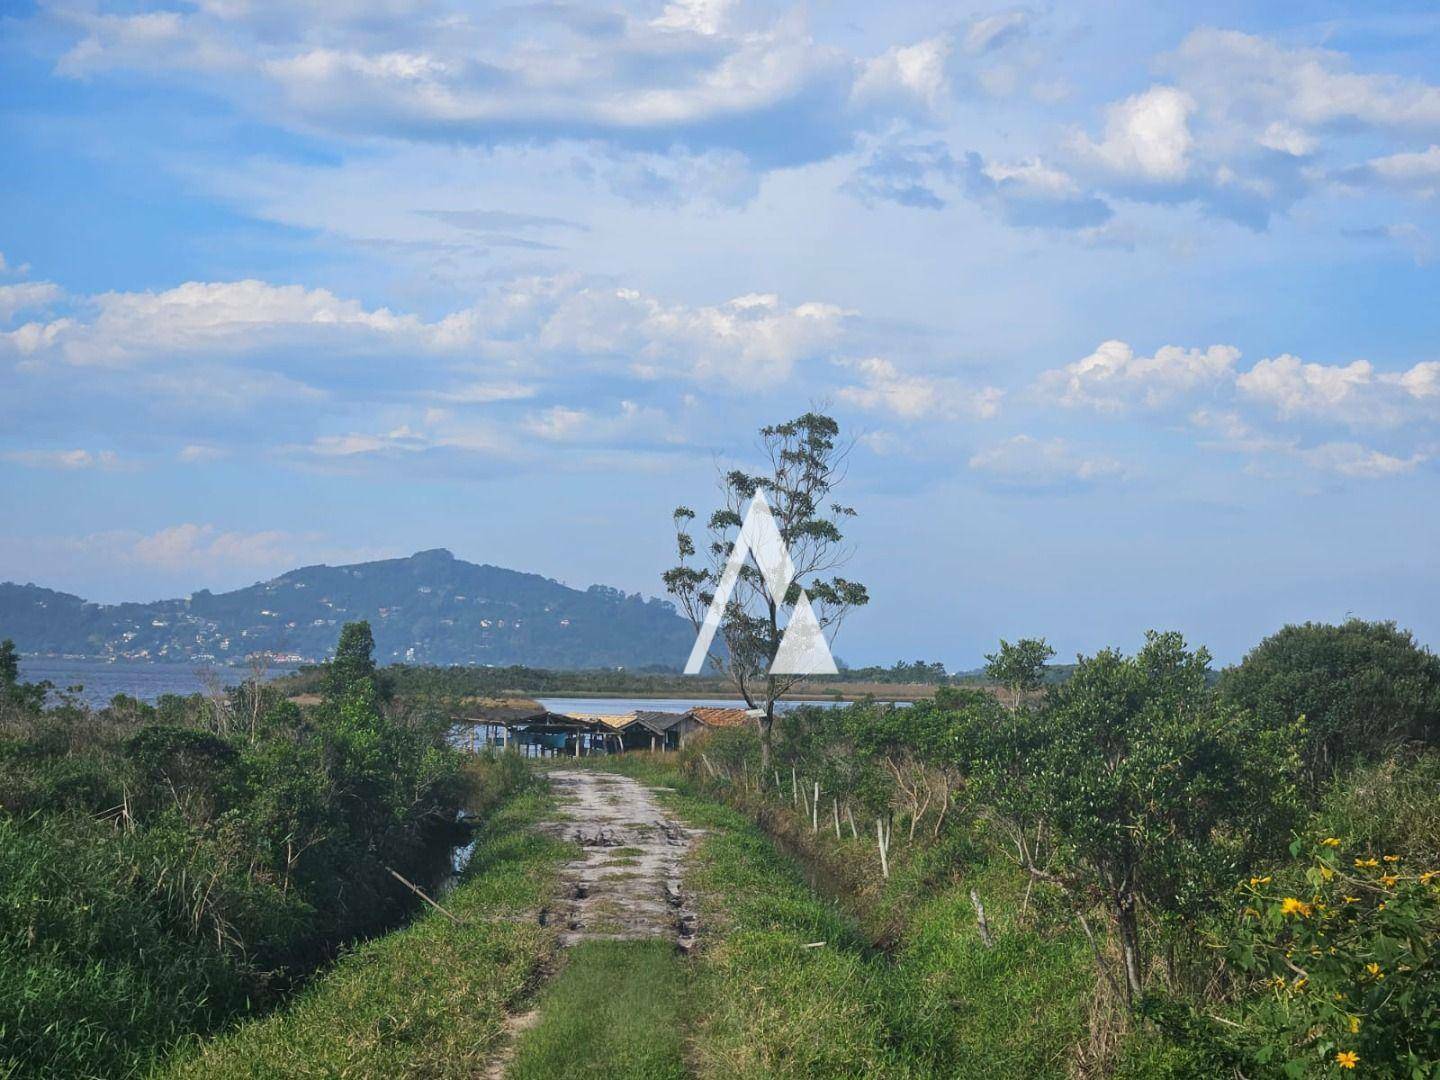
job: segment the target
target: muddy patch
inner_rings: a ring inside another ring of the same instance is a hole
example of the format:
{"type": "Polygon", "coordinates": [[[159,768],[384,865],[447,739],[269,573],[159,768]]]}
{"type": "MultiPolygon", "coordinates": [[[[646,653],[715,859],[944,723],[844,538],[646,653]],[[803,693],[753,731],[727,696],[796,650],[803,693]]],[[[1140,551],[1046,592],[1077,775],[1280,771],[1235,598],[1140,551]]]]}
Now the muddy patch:
{"type": "Polygon", "coordinates": [[[669,937],[683,950],[694,946],[697,919],[681,883],[683,861],[699,833],[667,817],[654,799],[654,791],[627,777],[584,770],[556,770],[549,773],[562,815],[541,827],[580,846],[582,855],[565,866],[560,900],[546,916],[561,925],[561,943],[568,946],[589,940],[637,940],[669,937]]]}

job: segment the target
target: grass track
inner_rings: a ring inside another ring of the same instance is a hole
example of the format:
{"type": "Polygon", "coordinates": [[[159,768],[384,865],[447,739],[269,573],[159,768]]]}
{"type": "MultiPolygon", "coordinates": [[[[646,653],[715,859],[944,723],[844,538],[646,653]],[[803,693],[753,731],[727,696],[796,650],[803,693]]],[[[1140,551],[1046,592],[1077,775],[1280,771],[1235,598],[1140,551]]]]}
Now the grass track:
{"type": "Polygon", "coordinates": [[[521,1036],[508,1076],[513,1080],[554,1080],[625,1077],[629,1080],[676,1080],[687,1075],[684,1059],[683,1034],[689,996],[686,964],[669,940],[646,941],[599,941],[584,943],[568,951],[564,969],[539,999],[540,1021],[521,1036]]]}

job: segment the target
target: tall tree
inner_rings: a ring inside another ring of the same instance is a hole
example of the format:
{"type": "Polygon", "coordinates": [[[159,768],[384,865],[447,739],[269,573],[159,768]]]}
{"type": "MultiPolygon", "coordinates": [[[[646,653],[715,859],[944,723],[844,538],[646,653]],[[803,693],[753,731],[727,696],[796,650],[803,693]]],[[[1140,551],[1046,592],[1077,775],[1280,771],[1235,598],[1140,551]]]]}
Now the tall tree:
{"type": "Polygon", "coordinates": [[[760,444],[766,463],[763,473],[727,472],[720,481],[721,505],[707,520],[710,542],[702,554],[689,530],[697,515],[687,507],[679,507],[673,514],[679,563],[662,575],[667,589],[699,634],[743,525],[747,509],[757,492],[763,492],[796,573],[782,596],[772,596],[754,552],[747,557],[725,608],[707,660],[714,670],[726,673],[757,718],[764,764],[770,761],[772,732],[777,705],[802,676],[772,670],[787,625],[796,612],[802,591],[808,596],[819,630],[831,639],[850,610],[869,601],[865,586],[838,576],[826,577],[849,557],[841,526],[856,511],[830,499],[833,489],[841,482],[848,448],[839,442],[839,425],[831,417],[812,411],[788,422],[760,429],[760,444]]]}
{"type": "Polygon", "coordinates": [[[342,699],[362,681],[367,680],[374,681],[376,666],[373,658],[374,640],[370,624],[363,620],[344,624],[337,645],[335,655],[327,667],[326,694],[336,700],[342,699]]]}

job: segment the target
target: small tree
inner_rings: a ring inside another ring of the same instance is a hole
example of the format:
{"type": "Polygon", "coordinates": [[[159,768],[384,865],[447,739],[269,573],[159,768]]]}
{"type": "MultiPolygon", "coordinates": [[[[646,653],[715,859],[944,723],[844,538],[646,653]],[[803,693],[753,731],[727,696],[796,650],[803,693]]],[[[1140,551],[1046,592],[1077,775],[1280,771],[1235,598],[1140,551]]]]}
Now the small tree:
{"type": "Polygon", "coordinates": [[[1149,632],[1144,648],[1131,659],[1109,649],[1079,662],[1071,679],[1053,692],[1047,708],[1035,719],[1041,730],[1026,751],[1034,757],[1020,799],[1025,810],[1037,810],[1065,842],[1069,869],[1043,875],[1081,896],[1103,897],[1122,949],[1124,986],[1132,1000],[1142,992],[1147,966],[1139,930],[1143,905],[1162,918],[1193,919],[1260,854],[1288,835],[1293,790],[1285,782],[1289,732],[1264,731],[1246,714],[1224,706],[1207,687],[1209,656],[1204,648],[1190,652],[1179,634],[1149,632]]]}
{"type": "Polygon", "coordinates": [[[985,670],[988,677],[1009,691],[1011,712],[1017,709],[1024,694],[1038,690],[1043,685],[1046,665],[1056,653],[1043,638],[1037,639],[1021,639],[1013,645],[1001,639],[998,653],[986,655],[987,664],[985,670]]]}
{"type": "Polygon", "coordinates": [[[789,422],[760,429],[760,438],[767,464],[763,476],[736,470],[725,473],[720,484],[723,505],[708,520],[710,540],[699,567],[690,561],[701,554],[689,529],[696,516],[687,506],[676,509],[674,516],[679,563],[662,575],[667,589],[699,634],[743,523],[746,508],[757,492],[764,492],[796,574],[784,596],[771,596],[753,552],[746,561],[721,617],[718,638],[707,657],[712,668],[728,675],[749,707],[762,713],[757,719],[763,766],[769,766],[776,705],[802,676],[775,673],[772,669],[784,632],[803,591],[809,598],[820,630],[832,638],[848,611],[869,601],[865,586],[839,577],[823,578],[849,556],[840,525],[856,511],[829,499],[842,478],[847,449],[838,444],[839,425],[830,416],[809,412],[789,422]]]}

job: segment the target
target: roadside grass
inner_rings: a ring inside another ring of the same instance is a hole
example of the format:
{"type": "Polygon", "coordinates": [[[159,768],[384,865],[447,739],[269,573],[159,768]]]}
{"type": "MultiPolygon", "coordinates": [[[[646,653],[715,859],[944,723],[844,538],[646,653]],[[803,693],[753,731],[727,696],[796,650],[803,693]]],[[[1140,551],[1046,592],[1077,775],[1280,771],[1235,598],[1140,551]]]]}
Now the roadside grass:
{"type": "Polygon", "coordinates": [[[539,998],[539,1022],[521,1035],[507,1076],[512,1080],[554,1080],[558,1078],[623,1077],[627,1080],[670,1080],[687,1076],[683,1040],[689,995],[687,967],[670,941],[593,941],[568,950],[562,971],[539,998]]]}
{"type": "Polygon", "coordinates": [[[180,1049],[154,1076],[167,1078],[334,1077],[406,1076],[471,1077],[481,1071],[504,1035],[505,1014],[534,987],[556,949],[555,931],[542,928],[532,914],[552,895],[561,865],[573,854],[573,846],[529,829],[552,809],[548,795],[531,790],[498,809],[485,825],[461,883],[443,898],[443,904],[461,923],[433,910],[405,928],[357,947],[280,1012],[243,1024],[226,1035],[180,1049]]]}
{"type": "Polygon", "coordinates": [[[1064,1077],[1105,1071],[1088,1042],[1097,985],[1085,938],[1030,894],[1019,870],[957,840],[962,849],[909,858],[900,851],[888,882],[868,873],[874,844],[817,833],[786,808],[733,807],[703,790],[677,768],[674,755],[627,755],[599,765],[671,791],[659,797],[689,823],[707,829],[686,881],[699,894],[701,946],[696,960],[690,1058],[701,1077],[722,1077],[1064,1077]],[[801,867],[780,845],[797,852],[843,894],[843,905],[817,895],[801,867]],[[972,887],[983,897],[995,945],[983,946],[969,894],[972,887]],[[748,812],[764,813],[768,835],[748,812]]]}

